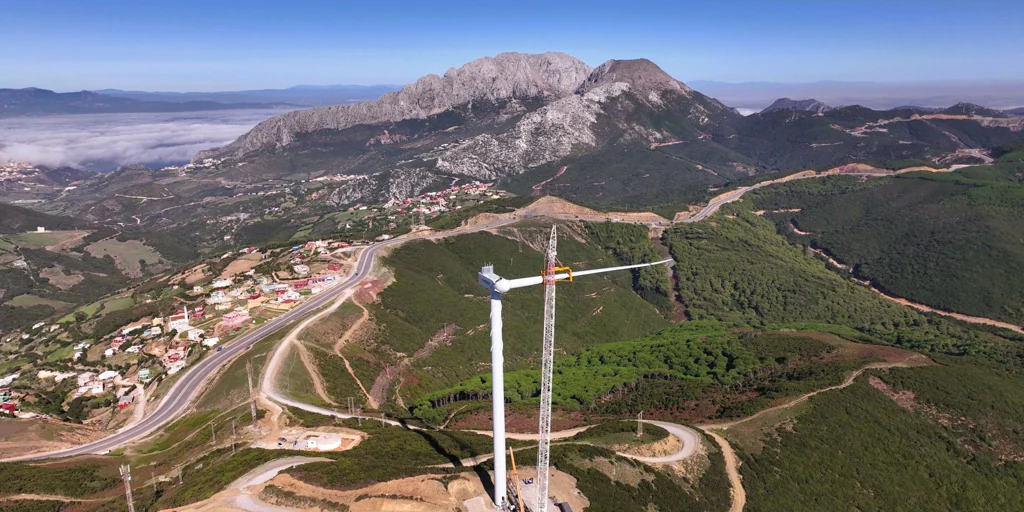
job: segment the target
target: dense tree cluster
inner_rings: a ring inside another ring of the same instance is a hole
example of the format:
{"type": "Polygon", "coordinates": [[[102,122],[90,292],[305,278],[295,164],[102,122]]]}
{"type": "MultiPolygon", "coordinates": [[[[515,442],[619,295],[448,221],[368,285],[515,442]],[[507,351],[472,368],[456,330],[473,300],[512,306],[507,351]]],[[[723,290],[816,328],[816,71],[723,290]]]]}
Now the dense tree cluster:
{"type": "Polygon", "coordinates": [[[854,277],[870,281],[885,292],[945,310],[1024,324],[1024,240],[1019,236],[1024,230],[1024,152],[1012,152],[1003,156],[995,165],[962,169],[951,174],[911,173],[893,178],[861,181],[842,177],[819,180],[802,180],[759,191],[754,200],[759,209],[797,209],[801,211],[775,214],[780,230],[795,242],[816,246],[852,268],[854,277]],[[791,222],[810,235],[800,235],[787,225],[791,222]]]}
{"type": "MultiPolygon", "coordinates": [[[[587,231],[593,241],[613,253],[622,265],[629,265],[656,261],[663,259],[648,237],[648,231],[645,226],[632,224],[606,222],[602,223],[586,223],[587,231]]],[[[632,269],[634,291],[665,313],[672,308],[672,288],[668,273],[660,266],[632,269]]]]}

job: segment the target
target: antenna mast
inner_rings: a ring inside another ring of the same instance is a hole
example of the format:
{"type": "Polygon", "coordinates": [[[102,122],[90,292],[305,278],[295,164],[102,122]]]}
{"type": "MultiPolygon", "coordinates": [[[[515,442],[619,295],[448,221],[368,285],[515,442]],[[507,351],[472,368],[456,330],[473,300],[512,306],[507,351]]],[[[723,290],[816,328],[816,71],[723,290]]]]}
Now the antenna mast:
{"type": "Polygon", "coordinates": [[[547,266],[544,275],[544,285],[545,295],[544,314],[540,405],[539,422],[537,477],[538,481],[537,500],[537,512],[546,512],[548,501],[549,467],[552,396],[553,363],[554,355],[555,301],[556,278],[559,268],[556,255],[557,236],[556,227],[552,226],[547,253],[547,266]]]}

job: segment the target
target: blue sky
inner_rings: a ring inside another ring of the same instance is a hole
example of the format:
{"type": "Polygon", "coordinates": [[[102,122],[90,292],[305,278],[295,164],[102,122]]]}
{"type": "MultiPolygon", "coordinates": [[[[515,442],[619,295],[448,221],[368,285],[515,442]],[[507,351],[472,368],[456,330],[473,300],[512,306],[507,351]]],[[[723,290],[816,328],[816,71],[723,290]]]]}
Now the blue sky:
{"type": "Polygon", "coordinates": [[[487,1],[337,1],[325,2],[250,0],[246,2],[10,0],[0,6],[0,87],[37,86],[61,91],[107,88],[182,91],[207,91],[286,87],[298,84],[406,84],[427,73],[439,73],[479,57],[507,51],[563,51],[596,66],[609,58],[648,57],[680,80],[808,82],[822,80],[865,81],[1024,80],[1024,31],[1020,27],[1024,6],[1020,0],[956,2],[942,0],[864,1],[677,1],[503,2],[492,8],[487,1]]]}

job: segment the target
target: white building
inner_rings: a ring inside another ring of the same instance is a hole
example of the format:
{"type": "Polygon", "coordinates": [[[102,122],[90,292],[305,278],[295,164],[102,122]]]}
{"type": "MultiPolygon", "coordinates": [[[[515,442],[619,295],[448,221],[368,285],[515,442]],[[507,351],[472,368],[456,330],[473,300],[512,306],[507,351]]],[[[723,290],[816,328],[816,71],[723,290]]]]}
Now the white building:
{"type": "Polygon", "coordinates": [[[230,287],[233,283],[232,279],[228,278],[226,279],[220,279],[214,280],[211,284],[213,288],[223,288],[230,287]]]}
{"type": "Polygon", "coordinates": [[[166,324],[169,331],[174,330],[181,332],[187,329],[190,325],[190,319],[187,307],[185,307],[182,313],[168,317],[166,324]]]}
{"type": "Polygon", "coordinates": [[[142,328],[143,327],[140,323],[140,325],[131,326],[123,328],[121,332],[122,335],[127,335],[133,332],[142,328]]]}
{"type": "Polygon", "coordinates": [[[215,346],[219,343],[219,339],[218,337],[215,337],[211,338],[207,338],[202,341],[202,345],[207,347],[211,347],[215,346]]]}
{"type": "Polygon", "coordinates": [[[119,372],[111,370],[108,370],[101,373],[97,376],[97,380],[104,381],[116,378],[120,376],[119,372]]]}
{"type": "Polygon", "coordinates": [[[293,269],[296,274],[301,275],[305,275],[309,273],[310,269],[307,265],[302,264],[298,264],[293,266],[293,269]]]}
{"type": "Polygon", "coordinates": [[[63,372],[58,374],[54,376],[55,382],[59,383],[66,379],[77,377],[77,373],[69,371],[70,372],[63,372]]]}
{"type": "Polygon", "coordinates": [[[333,433],[320,433],[314,437],[310,437],[305,440],[305,447],[307,450],[330,451],[338,449],[341,445],[342,440],[340,435],[333,433]]]}

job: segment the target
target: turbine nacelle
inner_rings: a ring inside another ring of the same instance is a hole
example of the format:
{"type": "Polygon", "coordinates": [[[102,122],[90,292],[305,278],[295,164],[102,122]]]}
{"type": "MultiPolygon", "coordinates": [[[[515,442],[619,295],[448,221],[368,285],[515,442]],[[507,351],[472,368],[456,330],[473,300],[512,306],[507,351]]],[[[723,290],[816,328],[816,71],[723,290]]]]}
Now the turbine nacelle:
{"type": "Polygon", "coordinates": [[[511,290],[512,288],[510,281],[501,277],[494,273],[493,269],[493,265],[487,265],[483,267],[478,275],[478,280],[479,284],[490,290],[499,294],[504,294],[511,290]]]}

